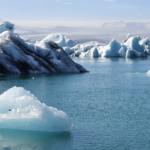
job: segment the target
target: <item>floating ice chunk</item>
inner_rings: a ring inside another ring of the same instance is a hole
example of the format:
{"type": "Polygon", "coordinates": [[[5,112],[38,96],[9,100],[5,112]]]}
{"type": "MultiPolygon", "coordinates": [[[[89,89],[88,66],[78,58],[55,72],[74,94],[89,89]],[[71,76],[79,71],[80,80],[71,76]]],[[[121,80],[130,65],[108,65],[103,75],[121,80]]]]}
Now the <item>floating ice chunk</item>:
{"type": "Polygon", "coordinates": [[[126,58],[133,58],[142,57],[141,53],[136,51],[132,49],[128,49],[126,53],[126,58]]]}
{"type": "Polygon", "coordinates": [[[144,51],[139,43],[140,39],[140,37],[139,37],[133,36],[135,37],[130,37],[125,44],[124,42],[124,46],[125,45],[129,48],[135,50],[139,52],[144,52],[144,51]]]}
{"type": "Polygon", "coordinates": [[[7,21],[6,21],[1,24],[0,25],[0,33],[1,33],[5,31],[9,31],[14,32],[14,25],[11,23],[7,21]]]}
{"type": "Polygon", "coordinates": [[[147,73],[147,77],[148,75],[150,78],[150,69],[147,73]]]}
{"type": "Polygon", "coordinates": [[[119,51],[121,48],[121,46],[119,42],[117,42],[114,38],[109,44],[109,45],[103,47],[102,49],[103,53],[100,55],[103,57],[117,57],[115,56],[119,57],[119,51]]]}
{"type": "Polygon", "coordinates": [[[59,33],[54,33],[56,34],[51,34],[44,38],[43,41],[48,42],[49,40],[54,42],[58,45],[62,47],[71,47],[75,46],[75,43],[71,40],[66,38],[63,34],[59,33]]]}
{"type": "Polygon", "coordinates": [[[69,56],[76,57],[99,57],[99,47],[104,46],[104,44],[94,41],[90,42],[84,43],[83,44],[79,44],[75,46],[70,48],[66,47],[64,49],[69,56]]]}
{"type": "Polygon", "coordinates": [[[85,53],[83,51],[80,56],[81,57],[87,57],[98,58],[99,56],[99,55],[98,51],[96,47],[93,47],[93,48],[85,53]]]}
{"type": "Polygon", "coordinates": [[[42,103],[33,95],[28,91],[21,87],[14,87],[0,95],[0,128],[15,129],[28,130],[41,131],[54,132],[71,131],[73,126],[65,112],[59,110],[55,108],[47,106],[47,105],[42,103]]]}
{"type": "Polygon", "coordinates": [[[125,47],[121,47],[121,50],[120,48],[119,53],[120,57],[125,57],[126,53],[125,49],[123,48],[125,47]]]}
{"type": "Polygon", "coordinates": [[[99,57],[98,49],[95,47],[93,47],[90,51],[90,57],[97,58],[99,57]]]}

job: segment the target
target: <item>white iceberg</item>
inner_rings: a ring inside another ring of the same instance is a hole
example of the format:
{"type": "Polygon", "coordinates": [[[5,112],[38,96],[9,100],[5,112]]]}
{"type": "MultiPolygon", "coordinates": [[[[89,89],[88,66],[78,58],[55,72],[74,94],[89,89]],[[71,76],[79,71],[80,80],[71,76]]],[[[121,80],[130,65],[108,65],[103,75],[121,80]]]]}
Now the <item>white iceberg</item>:
{"type": "Polygon", "coordinates": [[[95,47],[92,48],[92,49],[86,52],[81,52],[80,57],[90,57],[95,58],[99,57],[98,49],[95,47]]]}
{"type": "MultiPolygon", "coordinates": [[[[5,28],[6,31],[3,31],[0,35],[0,74],[11,74],[32,73],[50,73],[71,72],[77,72],[75,73],[82,72],[87,72],[87,70],[85,69],[80,65],[76,63],[70,58],[68,56],[62,47],[58,46],[57,44],[50,40],[43,40],[39,42],[40,43],[34,45],[30,40],[26,41],[22,39],[16,34],[11,31],[7,31],[5,28]]],[[[10,26],[9,22],[7,25],[10,26]]]]}
{"type": "Polygon", "coordinates": [[[139,52],[133,49],[128,49],[126,52],[126,58],[135,58],[142,57],[142,53],[139,52]]]}
{"type": "Polygon", "coordinates": [[[42,103],[33,95],[28,91],[21,87],[14,87],[0,95],[0,128],[12,129],[29,130],[39,131],[56,132],[71,131],[73,127],[66,113],[55,108],[47,106],[46,104],[42,103]]]}
{"type": "Polygon", "coordinates": [[[77,45],[73,47],[69,48],[70,47],[65,47],[64,49],[69,56],[74,57],[121,57],[132,58],[143,57],[147,57],[150,52],[150,41],[148,38],[144,39],[142,39],[138,36],[131,36],[129,33],[123,42],[124,43],[120,43],[118,42],[114,39],[107,45],[102,44],[97,42],[91,42],[77,45]]]}
{"type": "Polygon", "coordinates": [[[122,55],[122,50],[119,42],[117,42],[114,38],[109,44],[109,45],[101,47],[99,47],[99,52],[101,57],[119,57],[119,53],[120,51],[122,55]]]}
{"type": "MultiPolygon", "coordinates": [[[[51,34],[44,38],[45,39],[41,40],[46,42],[50,40],[54,42],[61,47],[72,47],[76,45],[72,40],[66,38],[63,34],[59,33],[53,33],[55,34],[51,34]]],[[[35,43],[40,43],[38,41],[35,43]]]]}
{"type": "Polygon", "coordinates": [[[91,41],[93,42],[82,43],[84,44],[79,44],[73,47],[69,48],[70,47],[65,47],[63,48],[69,56],[76,57],[99,57],[99,53],[97,53],[97,51],[99,52],[98,48],[101,46],[104,46],[105,44],[97,42],[98,41],[91,41]],[[87,52],[90,51],[89,53],[87,52]],[[81,54],[82,52],[82,56],[81,54]]]}

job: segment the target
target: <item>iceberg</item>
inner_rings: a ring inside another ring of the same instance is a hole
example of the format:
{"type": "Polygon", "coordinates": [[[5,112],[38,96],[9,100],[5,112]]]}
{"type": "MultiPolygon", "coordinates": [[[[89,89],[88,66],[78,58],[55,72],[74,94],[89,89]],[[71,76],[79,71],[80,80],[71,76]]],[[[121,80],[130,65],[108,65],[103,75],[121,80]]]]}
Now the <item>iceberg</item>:
{"type": "Polygon", "coordinates": [[[110,41],[111,42],[107,45],[97,42],[91,42],[75,45],[77,46],[71,47],[65,47],[64,49],[69,56],[74,57],[121,57],[132,58],[143,57],[147,57],[150,53],[150,41],[148,38],[144,39],[140,39],[142,38],[138,36],[131,36],[129,33],[125,39],[122,43],[120,43],[114,39],[110,41]]]}
{"type": "MultiPolygon", "coordinates": [[[[74,62],[67,54],[64,50],[64,49],[54,42],[50,40],[43,40],[37,43],[38,44],[34,44],[29,40],[24,40],[20,38],[18,34],[16,34],[12,31],[8,31],[5,27],[5,31],[3,31],[0,35],[0,74],[12,74],[33,73],[61,73],[68,72],[73,73],[87,72],[87,70],[80,65],[74,62]]],[[[11,24],[7,22],[7,26],[11,26],[11,24]]],[[[2,25],[1,24],[0,29],[2,25]]]]}
{"type": "Polygon", "coordinates": [[[147,73],[147,77],[148,75],[150,78],[150,69],[147,73]]]}
{"type": "MultiPolygon", "coordinates": [[[[66,38],[63,34],[59,33],[53,33],[55,34],[51,34],[44,38],[45,39],[41,40],[46,42],[50,40],[54,42],[61,47],[72,47],[76,45],[72,40],[66,38]]],[[[39,41],[35,42],[38,43],[38,42],[39,41]]]]}
{"type": "Polygon", "coordinates": [[[99,52],[98,48],[101,46],[104,46],[105,44],[97,42],[98,41],[91,41],[93,42],[82,43],[84,44],[79,44],[73,47],[69,48],[70,47],[65,47],[63,48],[68,55],[72,57],[99,57],[99,53],[97,53],[97,51],[99,52]],[[88,55],[88,51],[90,51],[89,53],[88,55]],[[82,52],[82,56],[81,54],[82,52]]]}
{"type": "Polygon", "coordinates": [[[92,49],[84,53],[85,52],[81,52],[80,57],[90,57],[95,58],[99,57],[99,55],[98,51],[96,47],[93,47],[92,49]]]}
{"type": "Polygon", "coordinates": [[[0,109],[0,128],[11,129],[28,130],[37,131],[56,132],[71,131],[73,127],[73,126],[68,117],[66,113],[55,108],[47,106],[46,104],[42,103],[32,94],[28,91],[21,87],[14,87],[0,95],[0,104],[1,102],[0,109]]]}

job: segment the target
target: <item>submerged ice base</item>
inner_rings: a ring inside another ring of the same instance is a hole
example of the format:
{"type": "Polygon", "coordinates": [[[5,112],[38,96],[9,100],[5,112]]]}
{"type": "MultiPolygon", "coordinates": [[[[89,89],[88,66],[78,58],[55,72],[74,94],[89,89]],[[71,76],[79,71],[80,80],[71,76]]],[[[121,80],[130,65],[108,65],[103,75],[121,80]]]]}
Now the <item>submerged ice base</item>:
{"type": "Polygon", "coordinates": [[[39,131],[56,132],[71,131],[73,127],[66,113],[55,108],[47,106],[46,104],[42,103],[33,95],[28,91],[21,87],[14,87],[0,95],[0,128],[12,129],[29,130],[39,131]]]}

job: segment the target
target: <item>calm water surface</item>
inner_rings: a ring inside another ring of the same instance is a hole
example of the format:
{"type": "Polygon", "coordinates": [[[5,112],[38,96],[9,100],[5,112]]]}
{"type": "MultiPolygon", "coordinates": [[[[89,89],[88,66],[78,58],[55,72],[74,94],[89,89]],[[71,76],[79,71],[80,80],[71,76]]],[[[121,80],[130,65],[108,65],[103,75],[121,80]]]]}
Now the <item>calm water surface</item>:
{"type": "Polygon", "coordinates": [[[59,109],[65,111],[73,123],[74,127],[73,131],[68,133],[52,133],[28,131],[6,130],[0,129],[0,149],[7,150],[48,150],[52,149],[61,150],[150,150],[150,78],[145,74],[150,68],[150,59],[139,59],[109,58],[89,59],[91,58],[74,58],[74,60],[82,65],[87,69],[90,70],[90,73],[78,74],[43,75],[33,75],[11,76],[0,76],[0,94],[14,86],[24,87],[27,91],[28,90],[38,98],[41,102],[59,109]]]}

